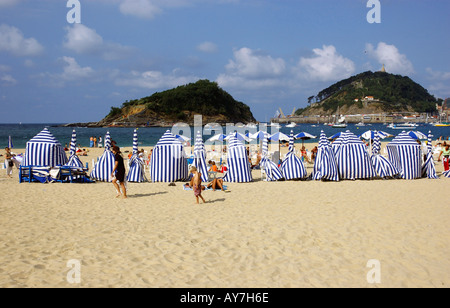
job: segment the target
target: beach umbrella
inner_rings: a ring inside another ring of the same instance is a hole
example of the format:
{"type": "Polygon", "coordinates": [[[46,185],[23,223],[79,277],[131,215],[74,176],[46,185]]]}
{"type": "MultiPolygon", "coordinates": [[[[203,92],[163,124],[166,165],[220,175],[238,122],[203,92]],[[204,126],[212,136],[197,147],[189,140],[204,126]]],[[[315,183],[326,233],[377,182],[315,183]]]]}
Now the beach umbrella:
{"type": "Polygon", "coordinates": [[[144,169],[145,165],[144,161],[139,157],[138,140],[137,130],[135,128],[133,135],[133,145],[132,152],[133,154],[129,161],[129,170],[127,176],[127,181],[130,182],[138,182],[138,183],[146,181],[144,169]]]}
{"type": "Polygon", "coordinates": [[[410,134],[406,132],[402,132],[390,142],[387,146],[388,158],[391,163],[400,171],[400,177],[404,179],[413,180],[411,179],[421,178],[422,174],[422,169],[421,146],[417,142],[410,134]]]}
{"type": "Polygon", "coordinates": [[[285,134],[281,132],[276,132],[278,133],[275,133],[268,138],[268,140],[273,141],[289,141],[290,139],[290,137],[285,134]]]}
{"type": "Polygon", "coordinates": [[[107,132],[105,138],[105,146],[104,151],[102,155],[94,166],[91,172],[90,176],[91,178],[99,181],[110,182],[112,181],[111,174],[113,170],[115,163],[115,159],[114,155],[111,151],[111,140],[109,132],[107,132]]]}
{"type": "Polygon", "coordinates": [[[59,142],[51,133],[46,127],[43,130],[30,140],[27,142],[26,147],[25,156],[22,165],[27,166],[41,166],[50,167],[61,166],[67,163],[68,161],[66,154],[63,148],[59,142]]]}
{"type": "Polygon", "coordinates": [[[12,142],[12,138],[10,135],[8,138],[8,148],[12,149],[13,147],[14,149],[13,140],[12,142]]]}
{"type": "Polygon", "coordinates": [[[245,146],[237,138],[233,137],[228,139],[227,156],[227,171],[223,177],[223,181],[228,182],[249,182],[253,181],[251,173],[250,165],[245,146]]]}
{"type": "Polygon", "coordinates": [[[291,131],[290,135],[289,148],[285,158],[282,162],[281,166],[281,170],[284,177],[287,180],[301,179],[307,177],[307,172],[305,167],[301,159],[295,155],[294,138],[293,131],[291,131]]]}
{"type": "Polygon", "coordinates": [[[188,178],[188,165],[186,157],[185,157],[182,143],[168,129],[164,135],[163,135],[155,146],[153,150],[150,163],[150,175],[152,182],[168,182],[183,181],[188,178]]]}
{"type": "Polygon", "coordinates": [[[410,136],[414,139],[418,140],[419,139],[424,140],[428,138],[428,136],[418,131],[410,131],[408,132],[409,136],[410,136]]]}
{"type": "Polygon", "coordinates": [[[379,134],[378,135],[378,138],[383,139],[387,138],[388,137],[392,137],[394,136],[390,134],[382,131],[369,130],[360,135],[360,138],[362,138],[366,140],[375,139],[375,133],[379,134]]]}
{"type": "Polygon", "coordinates": [[[192,138],[182,135],[176,135],[174,136],[182,142],[190,141],[191,139],[192,138]]]}
{"type": "Polygon", "coordinates": [[[65,165],[68,166],[83,168],[83,164],[79,158],[76,154],[76,147],[77,137],[76,132],[77,131],[73,130],[70,144],[69,153],[70,155],[68,163],[65,165]]]}
{"type": "Polygon", "coordinates": [[[349,131],[346,132],[342,133],[340,137],[336,139],[332,145],[332,148],[335,154],[340,179],[354,180],[359,179],[372,179],[375,175],[370,157],[365,144],[355,135],[349,131]]]}
{"type": "Polygon", "coordinates": [[[428,135],[427,152],[426,159],[424,164],[422,167],[422,176],[426,177],[430,179],[438,179],[438,176],[437,176],[435,167],[434,162],[432,150],[432,140],[433,134],[432,136],[431,131],[429,131],[428,135]]]}
{"type": "Polygon", "coordinates": [[[302,146],[304,141],[304,140],[308,140],[317,138],[317,136],[315,136],[306,132],[301,132],[297,134],[293,137],[296,139],[301,139],[302,141],[302,146]]]}
{"type": "Polygon", "coordinates": [[[264,171],[266,175],[266,180],[269,181],[275,181],[279,180],[283,178],[282,172],[281,172],[278,167],[276,163],[271,160],[270,161],[268,150],[268,144],[267,140],[268,138],[267,133],[266,135],[263,139],[262,148],[262,157],[260,163],[261,170],[265,170],[264,171]]]}
{"type": "Polygon", "coordinates": [[[207,182],[208,180],[208,171],[206,163],[206,153],[203,141],[201,132],[199,131],[198,130],[197,135],[195,140],[194,151],[194,159],[192,165],[196,167],[199,173],[200,171],[201,175],[201,178],[203,182],[207,182]]]}
{"type": "Polygon", "coordinates": [[[225,140],[228,140],[232,138],[235,138],[240,141],[245,141],[249,142],[251,140],[243,134],[238,132],[233,132],[235,133],[230,133],[229,135],[225,137],[225,140]]]}
{"type": "Polygon", "coordinates": [[[400,172],[391,162],[380,154],[381,147],[381,143],[379,134],[376,130],[374,133],[374,140],[371,159],[374,169],[375,173],[381,178],[392,178],[398,175],[400,172]]]}
{"type": "Polygon", "coordinates": [[[321,133],[318,148],[313,170],[312,179],[316,180],[339,181],[339,174],[337,165],[335,155],[325,134],[322,130],[321,133]]]}
{"type": "Polygon", "coordinates": [[[210,142],[219,141],[224,141],[227,136],[223,134],[218,134],[208,139],[207,141],[212,141],[210,142]]]}
{"type": "Polygon", "coordinates": [[[249,138],[252,139],[257,140],[255,139],[263,140],[263,139],[267,133],[266,131],[259,131],[253,134],[249,134],[249,138]]]}

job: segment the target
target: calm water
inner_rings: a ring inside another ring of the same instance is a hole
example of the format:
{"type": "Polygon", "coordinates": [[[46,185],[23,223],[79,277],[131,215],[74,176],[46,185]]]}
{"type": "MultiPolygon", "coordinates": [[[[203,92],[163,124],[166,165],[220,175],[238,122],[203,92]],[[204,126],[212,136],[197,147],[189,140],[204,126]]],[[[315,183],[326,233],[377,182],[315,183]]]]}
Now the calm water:
{"type": "MultiPolygon", "coordinates": [[[[47,126],[50,131],[63,146],[70,143],[73,128],[69,127],[59,127],[58,124],[0,124],[0,146],[2,150],[8,143],[8,136],[12,136],[14,148],[26,148],[26,142],[32,138],[47,126]]],[[[104,140],[104,136],[108,130],[112,139],[116,141],[119,146],[132,146],[134,128],[90,128],[76,127],[77,141],[83,147],[89,147],[89,136],[101,136],[104,140]]],[[[384,125],[380,124],[372,124],[372,126],[358,127],[353,124],[349,124],[347,128],[338,129],[322,125],[313,126],[312,124],[300,124],[293,128],[287,128],[283,126],[281,130],[284,133],[289,134],[292,129],[295,134],[303,131],[318,136],[323,129],[327,136],[331,136],[340,131],[344,131],[349,130],[357,135],[361,134],[368,130],[381,130],[396,136],[402,131],[388,128],[384,125]]],[[[155,145],[168,128],[150,127],[148,128],[139,128],[138,133],[139,147],[146,147],[155,145]]],[[[436,127],[426,124],[422,124],[415,129],[425,134],[427,134],[430,129],[435,139],[441,136],[450,137],[450,127],[436,127]]],[[[204,132],[204,140],[211,138],[210,132],[204,132]]],[[[315,140],[305,141],[305,143],[319,141],[316,138],[315,140]]],[[[195,140],[195,136],[191,136],[192,144],[195,140]]],[[[226,133],[224,125],[222,133],[226,133]]],[[[272,128],[268,127],[269,134],[272,128]]],[[[192,134],[195,132],[191,129],[192,134]]]]}

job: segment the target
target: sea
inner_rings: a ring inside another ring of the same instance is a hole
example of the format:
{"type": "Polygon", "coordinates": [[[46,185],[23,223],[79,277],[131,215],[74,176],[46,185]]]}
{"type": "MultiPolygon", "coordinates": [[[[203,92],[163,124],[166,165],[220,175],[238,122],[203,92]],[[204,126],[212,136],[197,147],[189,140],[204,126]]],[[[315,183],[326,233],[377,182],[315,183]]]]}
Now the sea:
{"type": "MultiPolygon", "coordinates": [[[[13,142],[14,148],[25,148],[27,142],[46,127],[62,145],[70,145],[72,131],[75,129],[77,136],[77,143],[84,147],[89,147],[89,141],[91,136],[102,136],[103,140],[106,133],[109,132],[112,139],[121,147],[132,147],[134,128],[114,127],[64,127],[59,123],[42,123],[37,124],[0,124],[0,145],[3,150],[8,144],[9,135],[13,142]]],[[[322,130],[329,137],[334,136],[337,132],[349,130],[358,136],[369,130],[377,130],[386,132],[395,136],[399,134],[401,130],[392,129],[382,124],[374,124],[363,126],[357,126],[354,124],[350,124],[345,128],[335,128],[321,124],[298,124],[293,128],[287,128],[283,123],[281,129],[277,130],[289,135],[292,130],[296,134],[302,132],[306,132],[319,137],[322,130]]],[[[137,129],[139,146],[140,148],[154,146],[165,132],[172,128],[162,127],[140,127],[137,129]]],[[[419,131],[425,134],[431,131],[434,140],[442,136],[446,141],[450,135],[450,127],[437,127],[424,123],[411,130],[419,131]]],[[[191,138],[191,144],[195,142],[194,128],[190,126],[190,129],[181,130],[177,129],[174,132],[191,138]]],[[[204,141],[221,132],[217,130],[210,130],[204,129],[203,136],[204,141]]],[[[254,133],[259,127],[250,129],[246,127],[244,132],[254,133]]],[[[305,145],[314,142],[318,142],[318,138],[304,141],[305,145]]],[[[274,128],[267,126],[268,134],[276,132],[274,128]]],[[[222,126],[222,133],[226,134],[226,127],[222,126]]],[[[301,143],[301,140],[297,140],[296,143],[301,143]]],[[[388,137],[385,141],[392,139],[388,137]]]]}

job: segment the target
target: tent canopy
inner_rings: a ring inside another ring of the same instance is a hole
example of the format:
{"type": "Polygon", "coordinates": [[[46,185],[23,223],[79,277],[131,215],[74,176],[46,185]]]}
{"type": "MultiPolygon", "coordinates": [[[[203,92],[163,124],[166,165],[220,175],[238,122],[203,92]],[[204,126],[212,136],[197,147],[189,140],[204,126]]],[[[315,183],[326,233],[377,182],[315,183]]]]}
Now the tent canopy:
{"type": "Polygon", "coordinates": [[[22,165],[29,166],[44,166],[51,167],[60,166],[66,164],[68,161],[67,157],[63,148],[59,142],[51,133],[46,127],[40,133],[27,142],[26,147],[25,157],[22,165]]]}

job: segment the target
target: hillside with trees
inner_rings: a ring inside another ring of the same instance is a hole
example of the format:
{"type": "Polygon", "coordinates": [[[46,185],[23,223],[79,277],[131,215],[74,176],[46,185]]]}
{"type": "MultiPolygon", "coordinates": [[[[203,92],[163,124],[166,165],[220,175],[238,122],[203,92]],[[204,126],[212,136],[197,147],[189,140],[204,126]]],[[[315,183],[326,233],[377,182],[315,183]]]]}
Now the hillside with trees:
{"type": "Polygon", "coordinates": [[[147,97],[124,102],[120,108],[116,107],[111,107],[110,113],[101,121],[97,124],[102,125],[126,125],[131,123],[134,125],[149,125],[162,126],[177,122],[193,123],[194,115],[202,115],[205,123],[211,122],[220,123],[256,122],[250,109],[246,104],[237,101],[228,93],[219,87],[217,83],[206,80],[199,80],[199,81],[161,92],[157,92],[147,97]]]}
{"type": "Polygon", "coordinates": [[[338,106],[341,114],[361,113],[392,112],[414,112],[423,113],[436,111],[436,104],[440,103],[441,99],[437,99],[429,93],[426,89],[409,78],[409,77],[382,72],[375,72],[367,71],[336,83],[321,91],[316,95],[308,97],[308,107],[297,110],[297,115],[327,115],[336,113],[338,106]]]}

